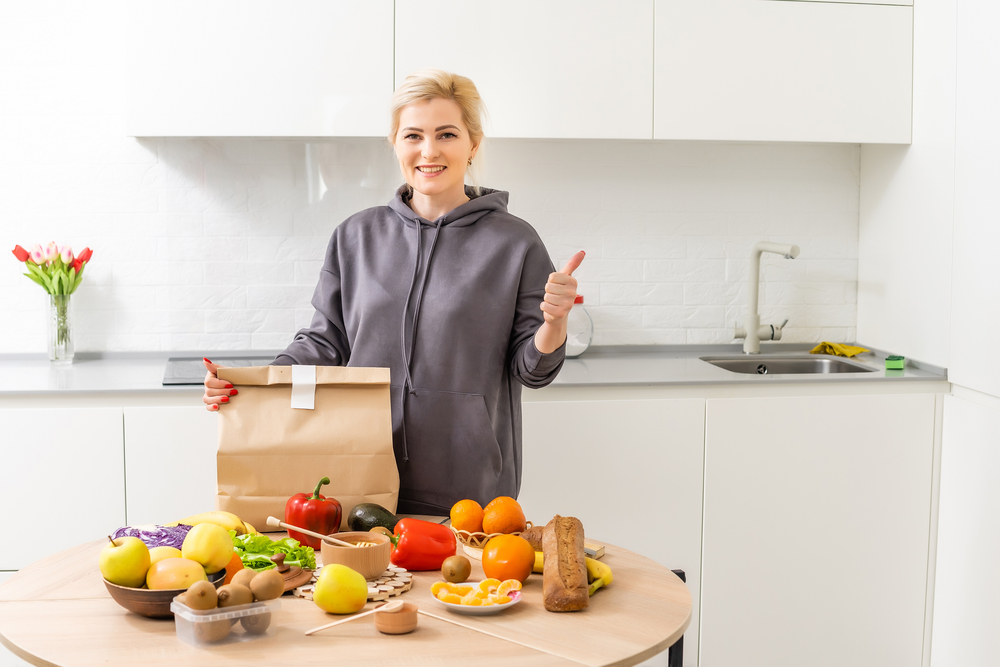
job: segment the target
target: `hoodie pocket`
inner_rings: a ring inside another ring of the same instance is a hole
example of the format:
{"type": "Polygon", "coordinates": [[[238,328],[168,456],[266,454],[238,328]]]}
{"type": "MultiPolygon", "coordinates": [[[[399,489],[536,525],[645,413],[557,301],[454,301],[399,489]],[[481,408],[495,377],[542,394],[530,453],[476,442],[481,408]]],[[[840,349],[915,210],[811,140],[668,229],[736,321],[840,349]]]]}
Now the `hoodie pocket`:
{"type": "Polygon", "coordinates": [[[438,391],[418,388],[416,394],[405,394],[405,437],[409,460],[400,466],[401,494],[410,499],[449,508],[460,499],[471,498],[483,504],[493,499],[502,467],[501,455],[483,395],[438,391]]]}

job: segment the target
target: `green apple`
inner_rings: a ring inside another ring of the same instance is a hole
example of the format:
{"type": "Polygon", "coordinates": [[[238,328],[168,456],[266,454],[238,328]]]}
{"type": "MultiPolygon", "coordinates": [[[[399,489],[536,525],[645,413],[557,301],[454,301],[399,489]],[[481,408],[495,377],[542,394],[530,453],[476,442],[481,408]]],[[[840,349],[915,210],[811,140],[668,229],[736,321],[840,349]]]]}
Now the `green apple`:
{"type": "Polygon", "coordinates": [[[129,587],[142,587],[145,582],[147,572],[150,566],[150,551],[141,540],[135,537],[123,537],[113,540],[105,546],[100,555],[99,568],[104,578],[114,584],[129,587]]]}
{"type": "Polygon", "coordinates": [[[338,564],[333,564],[323,567],[313,593],[313,599],[317,606],[327,612],[337,614],[350,614],[358,611],[366,604],[368,587],[365,578],[358,572],[346,566],[338,564]]]}

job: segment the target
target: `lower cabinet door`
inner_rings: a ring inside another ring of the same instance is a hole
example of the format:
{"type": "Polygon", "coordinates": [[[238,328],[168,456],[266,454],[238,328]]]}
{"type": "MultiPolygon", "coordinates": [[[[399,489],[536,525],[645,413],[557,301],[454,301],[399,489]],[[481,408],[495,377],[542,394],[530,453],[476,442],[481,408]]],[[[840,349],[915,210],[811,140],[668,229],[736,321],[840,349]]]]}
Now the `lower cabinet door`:
{"type": "Polygon", "coordinates": [[[609,542],[633,551],[672,569],[684,569],[693,600],[692,619],[684,639],[684,665],[697,665],[704,435],[705,399],[659,399],[538,402],[523,401],[523,474],[518,498],[529,521],[544,525],[556,514],[579,517],[584,526],[586,538],[609,542]]]}
{"type": "Polygon", "coordinates": [[[182,407],[147,407],[125,408],[125,466],[127,485],[127,517],[130,525],[170,523],[198,513],[214,510],[217,490],[217,415],[209,412],[202,406],[182,407]]]}
{"type": "Polygon", "coordinates": [[[0,506],[4,511],[3,523],[7,536],[16,537],[16,543],[0,550],[0,570],[16,570],[42,558],[74,546],[101,538],[125,524],[125,494],[123,468],[122,408],[90,408],[86,409],[0,409],[0,446],[3,464],[0,468],[0,506]]]}
{"type": "Polygon", "coordinates": [[[921,666],[925,617],[935,418],[935,395],[723,399],[707,401],[701,636],[701,667],[887,666],[921,666]]]}

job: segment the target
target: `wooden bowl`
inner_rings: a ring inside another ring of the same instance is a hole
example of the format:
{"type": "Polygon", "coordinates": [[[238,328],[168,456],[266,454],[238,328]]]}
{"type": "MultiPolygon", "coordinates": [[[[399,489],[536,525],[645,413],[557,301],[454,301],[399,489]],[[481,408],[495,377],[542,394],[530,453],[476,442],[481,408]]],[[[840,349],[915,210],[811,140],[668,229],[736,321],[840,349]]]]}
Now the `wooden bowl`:
{"type": "Polygon", "coordinates": [[[338,564],[344,565],[358,572],[368,580],[376,579],[385,572],[390,562],[392,547],[391,540],[384,534],[360,531],[334,533],[332,537],[351,543],[366,542],[374,542],[376,546],[352,547],[343,547],[329,544],[325,540],[321,546],[321,554],[323,565],[338,564]]]}
{"type": "Polygon", "coordinates": [[[417,627],[418,619],[417,605],[410,602],[403,602],[403,608],[396,612],[381,612],[375,611],[374,618],[375,627],[381,632],[385,634],[405,634],[411,632],[417,627]]]}
{"type": "MultiPolygon", "coordinates": [[[[151,618],[171,619],[175,616],[170,610],[170,604],[175,597],[182,593],[187,589],[175,589],[153,590],[142,588],[134,588],[117,585],[102,578],[112,598],[121,606],[134,613],[151,618]]],[[[225,569],[207,576],[209,581],[217,588],[221,586],[225,577],[225,569]]]]}

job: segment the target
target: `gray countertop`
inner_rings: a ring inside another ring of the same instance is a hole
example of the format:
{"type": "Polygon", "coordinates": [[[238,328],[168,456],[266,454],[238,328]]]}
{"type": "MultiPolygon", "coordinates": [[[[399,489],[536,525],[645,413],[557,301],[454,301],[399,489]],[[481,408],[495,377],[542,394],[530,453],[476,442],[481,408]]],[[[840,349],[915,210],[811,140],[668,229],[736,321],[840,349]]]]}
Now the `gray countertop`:
{"type": "MultiPolygon", "coordinates": [[[[553,386],[728,385],[765,385],[777,383],[810,383],[947,381],[947,370],[908,359],[904,371],[886,371],[884,367],[885,352],[874,350],[853,359],[871,368],[874,372],[831,374],[757,375],[731,372],[702,361],[701,356],[741,355],[741,345],[728,345],[632,346],[594,347],[576,359],[567,359],[553,386]]],[[[196,352],[78,353],[73,365],[61,367],[51,366],[44,354],[0,355],[0,396],[52,393],[153,392],[184,394],[201,394],[201,386],[164,386],[162,382],[168,357],[201,356],[196,352]]],[[[760,358],[765,359],[770,354],[808,355],[812,344],[775,343],[766,346],[760,358]]],[[[234,351],[220,352],[219,356],[237,357],[274,355],[276,351],[258,350],[245,352],[234,351]]]]}

